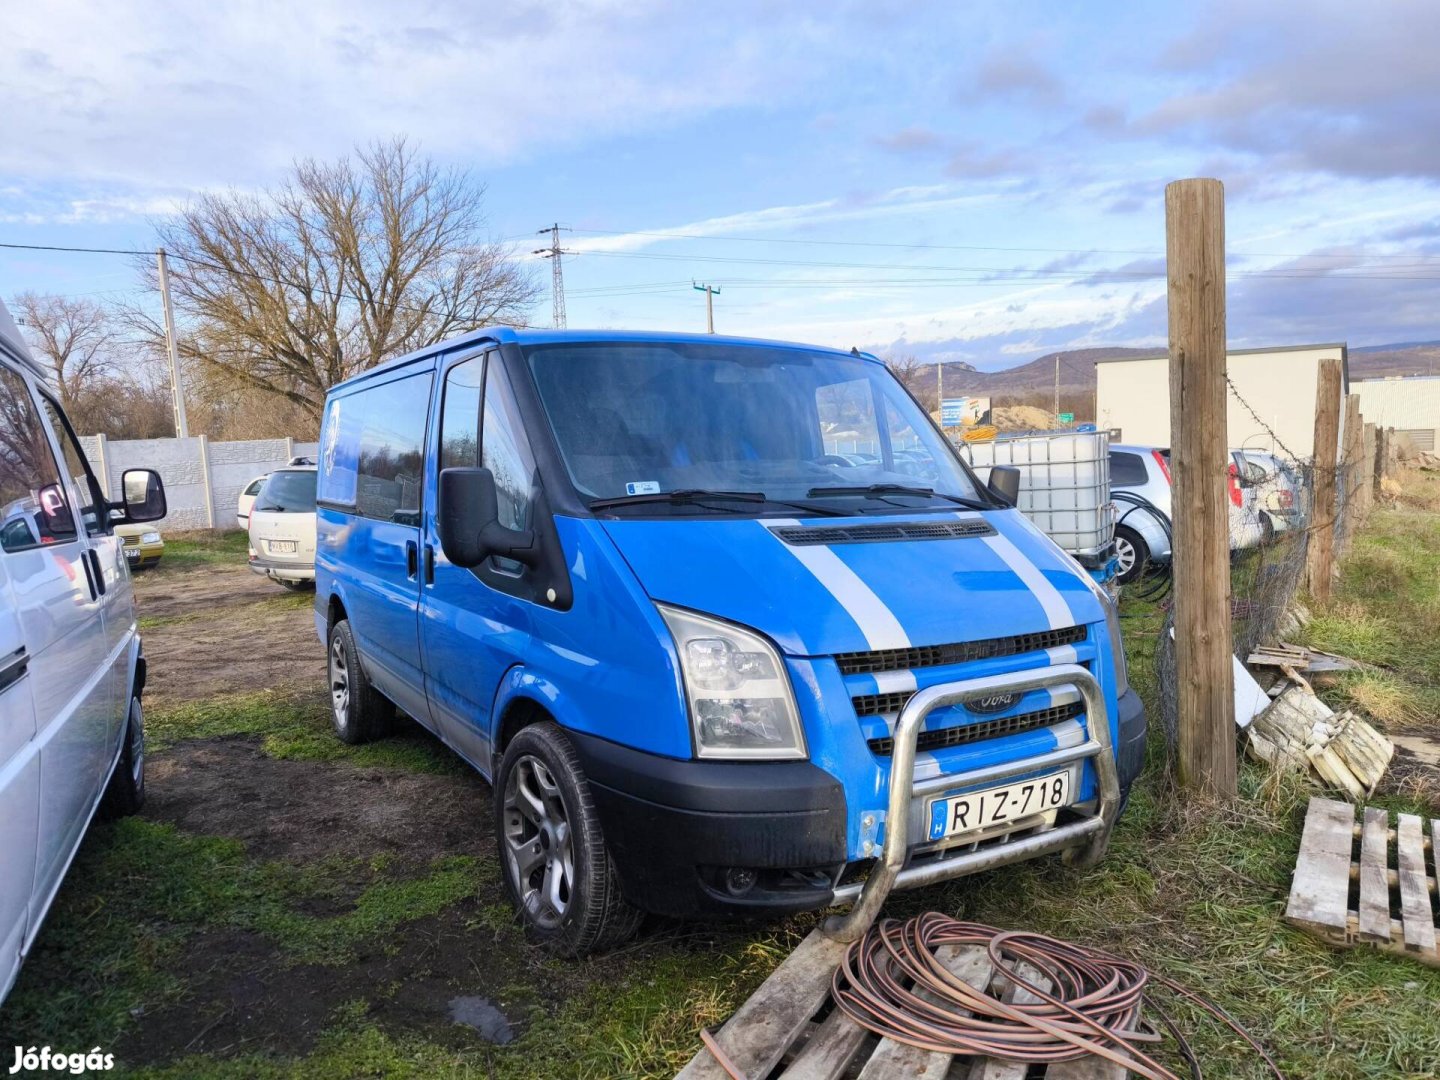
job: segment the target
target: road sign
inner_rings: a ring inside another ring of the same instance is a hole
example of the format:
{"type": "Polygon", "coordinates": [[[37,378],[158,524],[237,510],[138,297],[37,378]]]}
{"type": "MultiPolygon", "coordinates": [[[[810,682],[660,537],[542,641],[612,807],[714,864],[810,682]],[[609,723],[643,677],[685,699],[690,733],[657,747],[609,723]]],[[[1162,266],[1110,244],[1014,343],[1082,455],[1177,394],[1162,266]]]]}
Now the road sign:
{"type": "Polygon", "coordinates": [[[1062,412],[1058,414],[1058,422],[1065,424],[1073,423],[1074,419],[1074,412],[1062,412]]]}

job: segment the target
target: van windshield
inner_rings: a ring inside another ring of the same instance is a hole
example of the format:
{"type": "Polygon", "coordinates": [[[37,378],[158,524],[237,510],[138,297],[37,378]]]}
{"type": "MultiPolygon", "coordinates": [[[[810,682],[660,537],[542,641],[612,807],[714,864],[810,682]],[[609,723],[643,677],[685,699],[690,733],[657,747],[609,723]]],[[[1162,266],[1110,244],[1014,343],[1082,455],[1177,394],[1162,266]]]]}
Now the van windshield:
{"type": "MultiPolygon", "coordinates": [[[[652,496],[663,502],[663,493],[743,492],[773,500],[810,500],[818,509],[953,508],[956,500],[984,500],[954,453],[894,377],[883,366],[861,358],[790,348],[715,343],[641,342],[534,344],[525,353],[571,480],[586,501],[652,496]]],[[[728,502],[725,508],[738,513],[759,512],[764,502],[728,502]]]]}
{"type": "Polygon", "coordinates": [[[266,479],[251,511],[261,512],[314,513],[316,506],[317,472],[313,470],[275,472],[266,479]]]}

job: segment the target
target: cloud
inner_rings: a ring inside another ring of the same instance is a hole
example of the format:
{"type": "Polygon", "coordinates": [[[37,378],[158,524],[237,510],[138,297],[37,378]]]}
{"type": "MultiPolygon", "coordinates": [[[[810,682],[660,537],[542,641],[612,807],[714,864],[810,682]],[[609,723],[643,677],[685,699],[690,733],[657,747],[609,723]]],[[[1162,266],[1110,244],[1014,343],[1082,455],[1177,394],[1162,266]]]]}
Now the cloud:
{"type": "Polygon", "coordinates": [[[895,153],[911,154],[932,152],[941,148],[943,141],[934,131],[921,127],[907,127],[889,135],[877,137],[874,141],[881,148],[895,153]]]}
{"type": "Polygon", "coordinates": [[[1440,64],[1435,63],[1435,43],[1440,40],[1440,7],[1429,0],[1396,0],[1381,9],[1332,2],[1252,4],[1235,0],[1208,10],[1198,27],[1170,43],[1158,66],[1181,87],[1120,128],[1129,136],[1165,139],[1245,154],[1292,171],[1314,170],[1363,177],[1419,177],[1440,180],[1440,143],[1431,136],[1440,128],[1440,64]]]}
{"type": "Polygon", "coordinates": [[[993,51],[982,62],[976,74],[973,94],[966,97],[995,97],[1010,98],[1036,105],[1054,104],[1061,99],[1061,84],[1054,75],[1027,52],[1015,50],[1002,53],[993,51]]]}

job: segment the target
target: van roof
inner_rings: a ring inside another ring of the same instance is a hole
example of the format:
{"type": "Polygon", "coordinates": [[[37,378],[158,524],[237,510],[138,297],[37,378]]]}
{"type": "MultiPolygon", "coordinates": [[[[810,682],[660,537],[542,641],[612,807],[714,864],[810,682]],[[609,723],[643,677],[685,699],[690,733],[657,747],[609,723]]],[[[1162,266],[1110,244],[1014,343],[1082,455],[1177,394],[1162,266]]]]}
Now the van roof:
{"type": "MultiPolygon", "coordinates": [[[[394,370],[440,351],[448,352],[467,345],[492,341],[498,344],[533,345],[561,343],[672,342],[711,343],[793,349],[847,356],[855,355],[849,351],[831,347],[750,337],[687,333],[611,330],[565,330],[534,328],[520,329],[504,326],[482,328],[439,342],[376,366],[331,387],[330,393],[394,370]]],[[[881,364],[877,357],[867,353],[859,353],[863,359],[881,364]]]]}

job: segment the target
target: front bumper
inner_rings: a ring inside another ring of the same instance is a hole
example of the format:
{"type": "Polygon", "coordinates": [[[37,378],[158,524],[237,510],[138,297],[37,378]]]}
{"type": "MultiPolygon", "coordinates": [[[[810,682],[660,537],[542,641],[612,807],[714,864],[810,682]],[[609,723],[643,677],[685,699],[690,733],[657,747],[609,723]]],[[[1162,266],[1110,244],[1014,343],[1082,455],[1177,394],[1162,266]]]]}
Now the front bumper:
{"type": "MultiPolygon", "coordinates": [[[[572,730],[569,735],[579,755],[626,898],[648,911],[671,916],[778,913],[813,910],[856,899],[861,886],[845,882],[847,863],[846,832],[848,808],[843,786],[832,775],[810,762],[738,762],[673,760],[626,747],[572,730]],[[754,884],[738,896],[727,887],[725,871],[731,868],[754,872],[754,884]]],[[[1076,829],[1050,829],[1017,840],[981,845],[984,863],[965,870],[948,858],[941,874],[929,869],[921,884],[1093,842],[1110,825],[1096,812],[1076,829]]],[[[1144,762],[1146,719],[1139,696],[1131,690],[1118,701],[1118,741],[1112,760],[1118,794],[1127,791],[1144,762]]],[[[1099,745],[1094,740],[1064,753],[1093,758],[1099,745]]],[[[1016,761],[1019,770],[1035,769],[1037,758],[1016,761]]],[[[944,786],[964,786],[966,778],[951,776],[944,786]]],[[[1105,753],[1111,754],[1106,724],[1105,753]]],[[[1110,807],[1111,823],[1119,807],[1110,807]]]]}

